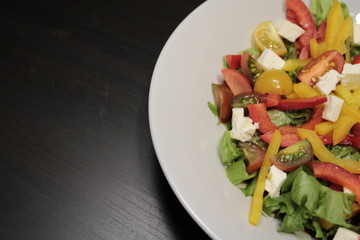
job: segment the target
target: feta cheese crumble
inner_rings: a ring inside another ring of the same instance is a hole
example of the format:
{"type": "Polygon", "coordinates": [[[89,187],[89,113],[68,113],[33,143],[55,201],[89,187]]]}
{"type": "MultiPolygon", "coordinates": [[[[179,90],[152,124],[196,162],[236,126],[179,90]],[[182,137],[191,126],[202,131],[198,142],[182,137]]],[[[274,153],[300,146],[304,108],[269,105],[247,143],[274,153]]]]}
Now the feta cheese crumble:
{"type": "Polygon", "coordinates": [[[354,44],[359,45],[360,45],[360,24],[356,23],[354,23],[353,26],[353,38],[354,44]]]}
{"type": "Polygon", "coordinates": [[[244,117],[244,108],[233,108],[232,111],[232,129],[230,133],[231,138],[244,142],[250,140],[255,133],[256,129],[258,129],[259,125],[258,123],[253,123],[252,119],[248,117],[244,117]]]}
{"type": "Polygon", "coordinates": [[[346,87],[350,90],[356,90],[359,86],[360,88],[360,64],[354,64],[345,63],[344,66],[342,73],[344,76],[345,77],[341,80],[341,84],[346,87]]]}
{"type": "Polygon", "coordinates": [[[295,42],[297,38],[301,36],[305,31],[304,29],[295,24],[290,22],[290,21],[285,20],[283,21],[279,21],[275,26],[277,29],[277,33],[284,38],[290,41],[291,42],[295,42]]]}
{"type": "Polygon", "coordinates": [[[355,232],[352,231],[342,227],[339,227],[333,239],[334,240],[358,240],[360,236],[360,235],[355,232]]]}
{"type": "Polygon", "coordinates": [[[275,69],[281,70],[285,64],[285,61],[274,52],[270,49],[265,49],[261,54],[257,61],[262,67],[266,69],[266,70],[275,69]]]}
{"type": "Polygon", "coordinates": [[[336,70],[332,69],[319,78],[319,80],[315,86],[314,87],[322,93],[326,95],[330,94],[330,92],[336,89],[336,86],[339,81],[345,77],[345,75],[339,74],[336,70]]]}
{"type": "Polygon", "coordinates": [[[272,165],[266,179],[265,184],[265,189],[269,194],[270,197],[273,198],[279,197],[280,193],[280,189],[286,178],[287,177],[287,173],[277,168],[276,166],[272,165]]]}
{"type": "Polygon", "coordinates": [[[327,102],[325,103],[325,107],[322,116],[323,119],[333,122],[336,122],[338,118],[342,108],[344,101],[344,100],[338,97],[331,95],[327,95],[327,102]]]}

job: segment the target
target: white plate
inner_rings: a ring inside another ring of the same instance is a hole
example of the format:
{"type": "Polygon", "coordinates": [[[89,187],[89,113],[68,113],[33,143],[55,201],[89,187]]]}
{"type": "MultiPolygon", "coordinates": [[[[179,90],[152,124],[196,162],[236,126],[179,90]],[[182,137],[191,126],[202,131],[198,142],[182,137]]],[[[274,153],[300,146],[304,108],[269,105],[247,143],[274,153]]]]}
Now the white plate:
{"type": "MultiPolygon", "coordinates": [[[[251,34],[256,25],[264,21],[285,19],[284,1],[254,0],[249,1],[239,0],[209,0],[196,9],[181,23],[168,40],[160,55],[153,73],[149,98],[149,116],[151,133],[156,153],[162,168],[173,190],[187,211],[209,236],[216,239],[300,239],[299,236],[277,233],[277,223],[273,218],[262,217],[258,227],[252,226],[248,221],[250,198],[245,198],[240,190],[230,183],[220,162],[218,154],[218,143],[224,131],[224,126],[217,125],[217,120],[207,107],[207,101],[213,102],[211,83],[216,81],[222,67],[222,56],[240,51],[251,46],[251,34]]],[[[344,1],[349,3],[351,12],[360,12],[360,1],[344,1]]]]}

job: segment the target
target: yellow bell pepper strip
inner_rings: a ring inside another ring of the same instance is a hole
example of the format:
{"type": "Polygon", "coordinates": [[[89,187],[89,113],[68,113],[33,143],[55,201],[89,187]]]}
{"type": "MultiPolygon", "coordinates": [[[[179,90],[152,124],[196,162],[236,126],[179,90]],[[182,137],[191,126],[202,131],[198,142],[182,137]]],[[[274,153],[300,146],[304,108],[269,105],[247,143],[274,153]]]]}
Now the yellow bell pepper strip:
{"type": "Polygon", "coordinates": [[[355,120],[357,121],[355,122],[360,122],[360,112],[359,114],[357,110],[356,110],[350,106],[348,104],[344,103],[342,108],[342,112],[343,111],[355,120]]]}
{"type": "Polygon", "coordinates": [[[341,4],[336,0],[334,0],[333,5],[329,12],[327,19],[327,24],[325,36],[326,48],[327,51],[335,49],[334,48],[334,42],[338,33],[340,31],[344,21],[344,16],[342,11],[341,4]]]}
{"type": "Polygon", "coordinates": [[[353,25],[352,20],[350,16],[348,16],[343,23],[338,33],[337,34],[333,43],[333,48],[342,54],[345,54],[348,50],[348,48],[345,42],[345,41],[353,35],[353,25]]]}
{"type": "Polygon", "coordinates": [[[298,59],[290,59],[286,60],[285,64],[282,69],[284,71],[286,71],[291,72],[303,67],[308,63],[309,63],[310,60],[298,59]]]}
{"type": "Polygon", "coordinates": [[[293,92],[290,94],[284,96],[288,99],[293,99],[300,98],[300,96],[299,96],[294,92],[293,92]]]}
{"type": "Polygon", "coordinates": [[[310,42],[310,53],[312,58],[314,58],[318,56],[320,52],[319,45],[316,39],[311,39],[310,42]]]}
{"type": "Polygon", "coordinates": [[[334,123],[329,121],[324,122],[320,123],[315,126],[314,131],[319,135],[324,136],[329,134],[333,132],[334,130],[334,123]]]}
{"type": "Polygon", "coordinates": [[[347,88],[340,84],[339,83],[336,87],[335,92],[336,93],[338,97],[342,98],[346,103],[351,103],[355,102],[355,98],[354,97],[348,88],[347,88]]]}
{"type": "Polygon", "coordinates": [[[333,140],[333,145],[337,145],[338,144],[346,138],[352,127],[356,122],[353,118],[349,116],[346,112],[342,111],[339,116],[338,120],[334,123],[333,140]]]}
{"type": "Polygon", "coordinates": [[[306,138],[311,143],[315,155],[320,161],[325,162],[329,162],[337,165],[355,174],[360,174],[360,162],[350,159],[339,159],[334,156],[325,146],[320,138],[314,131],[306,129],[298,128],[297,131],[298,134],[301,139],[305,139],[306,138]]]}
{"type": "Polygon", "coordinates": [[[260,169],[258,177],[254,191],[254,193],[251,204],[249,216],[249,222],[254,225],[257,225],[259,221],[262,214],[263,199],[263,195],[265,190],[265,181],[269,171],[271,164],[270,158],[274,155],[276,155],[279,149],[281,140],[281,135],[279,130],[275,130],[270,143],[267,150],[265,154],[264,160],[260,169]]]}
{"type": "Polygon", "coordinates": [[[298,82],[300,83],[293,84],[293,90],[296,94],[302,98],[306,98],[310,97],[321,96],[321,93],[307,84],[303,82],[298,82]]]}

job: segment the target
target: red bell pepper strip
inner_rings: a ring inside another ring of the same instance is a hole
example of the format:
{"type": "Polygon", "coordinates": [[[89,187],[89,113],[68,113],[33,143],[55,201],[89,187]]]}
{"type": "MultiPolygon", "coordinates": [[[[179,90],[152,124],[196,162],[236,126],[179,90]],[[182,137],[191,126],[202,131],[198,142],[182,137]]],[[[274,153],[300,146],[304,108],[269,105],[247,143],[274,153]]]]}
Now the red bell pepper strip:
{"type": "Polygon", "coordinates": [[[280,102],[275,108],[279,110],[296,110],[300,109],[311,108],[326,102],[327,100],[326,96],[316,96],[314,97],[305,98],[289,99],[282,99],[280,102]]]}
{"type": "Polygon", "coordinates": [[[259,123],[259,131],[261,131],[263,133],[276,131],[275,130],[279,128],[273,123],[267,113],[265,104],[263,103],[256,103],[258,104],[253,104],[247,105],[249,111],[250,117],[254,122],[259,123]]]}
{"type": "Polygon", "coordinates": [[[250,93],[254,92],[247,78],[235,69],[223,69],[222,71],[225,81],[231,90],[234,95],[235,96],[244,93],[250,93]]]}
{"type": "Polygon", "coordinates": [[[307,129],[314,130],[315,126],[320,123],[324,121],[324,118],[323,120],[322,115],[324,108],[323,106],[315,106],[313,110],[311,118],[305,123],[301,126],[301,128],[305,128],[307,129]]]}
{"type": "MultiPolygon", "coordinates": [[[[287,147],[296,143],[300,141],[301,139],[299,138],[297,134],[293,133],[281,133],[281,139],[280,146],[283,147],[287,147]]],[[[260,135],[260,138],[267,143],[270,143],[273,133],[271,132],[267,132],[267,133],[260,135]]]]}
{"type": "Polygon", "coordinates": [[[240,68],[241,58],[242,60],[242,55],[226,55],[226,60],[228,64],[229,68],[236,69],[236,68],[240,68]]]}
{"type": "MultiPolygon", "coordinates": [[[[338,144],[341,145],[345,145],[352,146],[360,150],[360,138],[351,135],[347,135],[344,140],[343,140],[338,144]]],[[[320,136],[319,136],[322,141],[325,145],[333,145],[333,138],[332,134],[328,134],[330,135],[320,136]]]]}
{"type": "MultiPolygon", "coordinates": [[[[302,0],[286,0],[285,7],[287,8],[287,12],[291,11],[287,15],[288,19],[291,21],[295,21],[296,19],[297,24],[301,26],[305,31],[298,39],[297,41],[301,49],[305,47],[309,47],[311,39],[316,38],[316,26],[312,15],[309,9],[302,0]]],[[[307,48],[308,52],[309,48],[307,48]]]]}
{"type": "Polygon", "coordinates": [[[358,175],[354,174],[335,164],[327,162],[313,162],[312,165],[313,172],[315,176],[315,177],[324,179],[336,184],[341,185],[346,188],[353,192],[356,197],[356,201],[360,204],[360,178],[358,175]]]}

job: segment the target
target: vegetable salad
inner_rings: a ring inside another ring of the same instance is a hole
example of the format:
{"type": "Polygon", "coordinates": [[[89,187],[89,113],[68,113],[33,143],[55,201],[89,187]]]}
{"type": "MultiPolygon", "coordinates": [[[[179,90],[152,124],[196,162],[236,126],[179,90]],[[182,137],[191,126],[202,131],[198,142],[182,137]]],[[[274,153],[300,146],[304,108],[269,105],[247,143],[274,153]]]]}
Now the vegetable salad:
{"type": "Polygon", "coordinates": [[[215,104],[209,102],[208,106],[226,127],[220,143],[220,157],[230,181],[240,189],[244,195],[252,198],[249,214],[249,222],[254,225],[258,224],[264,214],[280,220],[278,231],[290,233],[306,230],[314,239],[343,239],[346,234],[358,240],[360,229],[360,150],[360,40],[360,31],[352,19],[346,5],[335,0],[312,0],[309,8],[300,0],[285,0],[286,19],[277,19],[261,23],[252,31],[255,45],[238,53],[224,56],[222,74],[225,81],[211,85],[215,104]]]}

